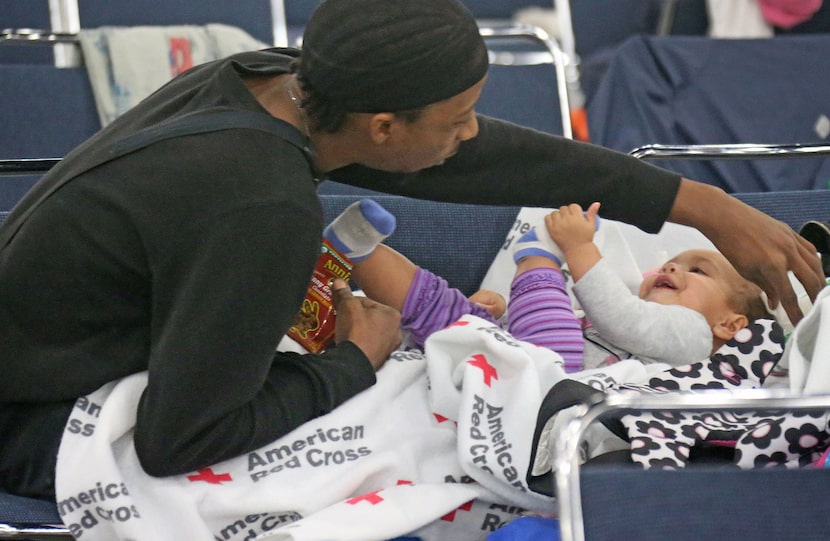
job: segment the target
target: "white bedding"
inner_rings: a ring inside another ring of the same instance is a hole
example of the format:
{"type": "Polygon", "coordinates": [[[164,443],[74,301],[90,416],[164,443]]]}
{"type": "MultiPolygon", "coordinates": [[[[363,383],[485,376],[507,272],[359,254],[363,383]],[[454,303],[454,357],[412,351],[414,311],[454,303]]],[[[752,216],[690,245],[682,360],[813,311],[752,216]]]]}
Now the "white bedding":
{"type": "MultiPolygon", "coordinates": [[[[136,404],[146,382],[146,374],[133,375],[79,400],[68,424],[58,458],[57,487],[59,510],[65,523],[79,539],[100,541],[177,539],[200,540],[241,540],[263,535],[276,540],[381,540],[414,533],[425,540],[481,539],[524,509],[549,512],[555,508],[551,498],[529,492],[525,481],[537,411],[545,392],[564,376],[560,357],[551,351],[513,340],[509,334],[476,317],[468,316],[429,339],[425,353],[400,351],[379,371],[377,384],[330,414],[310,422],[260,450],[191,474],[161,479],[147,476],[138,465],[132,438],[136,404]]],[[[650,375],[640,363],[621,362],[597,377],[606,381],[642,381],[650,375]]]]}

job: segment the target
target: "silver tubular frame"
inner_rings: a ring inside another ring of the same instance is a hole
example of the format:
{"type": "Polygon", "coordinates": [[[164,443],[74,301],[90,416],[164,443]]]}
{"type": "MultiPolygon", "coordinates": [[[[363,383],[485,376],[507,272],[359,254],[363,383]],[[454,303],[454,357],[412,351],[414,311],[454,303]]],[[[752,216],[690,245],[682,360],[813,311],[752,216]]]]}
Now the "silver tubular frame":
{"type": "Polygon", "coordinates": [[[706,144],[686,145],[654,144],[638,147],[629,152],[629,154],[640,159],[699,159],[703,160],[726,159],[765,159],[801,157],[813,157],[817,155],[830,154],[830,144],[822,143],[787,144],[706,144]]]}
{"type": "Polygon", "coordinates": [[[610,412],[653,411],[704,411],[716,409],[734,411],[761,410],[830,410],[830,395],[796,395],[786,392],[753,389],[735,392],[716,390],[693,393],[679,392],[656,395],[645,395],[631,391],[612,395],[601,395],[585,404],[560,412],[565,422],[563,431],[550,436],[553,452],[554,477],[559,511],[561,541],[585,541],[580,482],[579,448],[588,428],[602,416],[610,412]]]}
{"type": "Polygon", "coordinates": [[[41,172],[45,172],[57,165],[61,158],[36,158],[34,159],[0,159],[0,176],[5,175],[11,175],[41,172]]]}
{"type": "Polygon", "coordinates": [[[560,112],[562,120],[563,136],[570,139],[574,138],[570,115],[571,110],[566,71],[566,59],[559,44],[542,29],[536,26],[512,23],[507,25],[479,26],[479,32],[484,39],[517,38],[529,38],[541,44],[546,50],[549,57],[540,62],[537,56],[530,62],[523,60],[521,54],[510,57],[512,61],[508,62],[495,55],[491,55],[491,63],[508,65],[535,64],[552,62],[556,75],[556,81],[560,112]]]}
{"type": "Polygon", "coordinates": [[[64,526],[56,526],[53,528],[45,526],[39,527],[24,527],[20,528],[7,524],[0,523],[0,539],[24,539],[28,541],[51,540],[64,540],[71,541],[75,539],[64,526]]]}
{"type": "Polygon", "coordinates": [[[272,17],[273,41],[273,45],[283,47],[288,47],[288,41],[286,13],[284,0],[270,0],[271,13],[272,17]]]}
{"type": "Polygon", "coordinates": [[[24,28],[13,29],[12,28],[0,30],[0,43],[4,42],[8,42],[38,44],[47,44],[66,43],[77,44],[79,40],[76,33],[70,33],[54,32],[42,29],[24,28]]]}
{"type": "MultiPolygon", "coordinates": [[[[50,24],[53,32],[71,34],[78,34],[81,29],[78,0],[49,0],[50,24]]],[[[60,68],[75,67],[82,65],[81,49],[76,45],[64,43],[57,43],[53,49],[55,66],[60,68]]]]}
{"type": "Polygon", "coordinates": [[[51,30],[28,28],[8,28],[0,30],[0,46],[5,42],[20,44],[48,44],[53,46],[54,65],[59,68],[76,67],[81,65],[81,55],[77,35],[80,30],[78,0],[48,0],[51,30]]]}

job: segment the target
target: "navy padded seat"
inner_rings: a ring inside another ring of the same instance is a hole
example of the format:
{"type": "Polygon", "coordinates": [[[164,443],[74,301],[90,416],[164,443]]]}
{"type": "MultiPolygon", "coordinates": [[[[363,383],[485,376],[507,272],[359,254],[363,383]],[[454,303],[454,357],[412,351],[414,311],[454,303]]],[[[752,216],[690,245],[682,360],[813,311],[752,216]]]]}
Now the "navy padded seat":
{"type": "Polygon", "coordinates": [[[0,133],[0,159],[41,158],[61,157],[99,130],[100,124],[90,83],[85,68],[57,68],[48,64],[0,64],[0,114],[5,126],[0,133]]]}
{"type": "Polygon", "coordinates": [[[238,27],[260,41],[270,44],[275,43],[270,0],[235,0],[231,2],[207,2],[196,0],[132,0],[124,1],[102,0],[79,0],[79,14],[82,28],[94,28],[107,25],[129,26],[150,25],[180,25],[185,24],[200,25],[219,23],[238,27]]]}
{"type": "Polygon", "coordinates": [[[768,469],[745,470],[700,466],[677,471],[647,470],[629,466],[597,466],[581,468],[580,478],[585,534],[587,540],[688,541],[723,539],[763,541],[797,540],[816,541],[826,539],[830,526],[830,514],[826,512],[830,481],[830,469],[768,469]]]}

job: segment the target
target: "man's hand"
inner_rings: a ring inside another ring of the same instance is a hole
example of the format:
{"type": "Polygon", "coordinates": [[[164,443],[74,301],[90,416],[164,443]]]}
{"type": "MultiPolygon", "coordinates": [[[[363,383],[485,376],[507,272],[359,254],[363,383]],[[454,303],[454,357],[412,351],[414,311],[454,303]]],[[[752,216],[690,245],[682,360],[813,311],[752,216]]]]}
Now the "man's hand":
{"type": "Polygon", "coordinates": [[[675,222],[695,227],[711,240],[714,244],[744,277],[760,286],[767,294],[770,306],[774,308],[781,303],[794,326],[803,316],[787,272],[791,270],[813,301],[825,284],[825,280],[821,263],[814,246],[792,230],[789,226],[767,215],[714,187],[684,179],[679,190],[669,220],[675,222]]]}
{"type": "Polygon", "coordinates": [[[401,343],[400,320],[400,313],[393,308],[364,297],[354,296],[345,281],[337,278],[332,285],[332,297],[336,312],[335,343],[350,341],[363,351],[374,368],[378,370],[401,343]]]}

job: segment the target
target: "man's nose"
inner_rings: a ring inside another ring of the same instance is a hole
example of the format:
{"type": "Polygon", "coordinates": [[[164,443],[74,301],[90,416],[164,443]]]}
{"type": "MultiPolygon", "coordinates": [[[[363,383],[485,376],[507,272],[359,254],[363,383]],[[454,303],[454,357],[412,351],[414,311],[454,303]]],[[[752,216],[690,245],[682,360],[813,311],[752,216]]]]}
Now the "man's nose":
{"type": "Polygon", "coordinates": [[[458,140],[462,141],[466,141],[475,138],[478,134],[479,125],[478,127],[477,117],[473,115],[470,120],[470,121],[466,123],[458,133],[458,140]]]}

